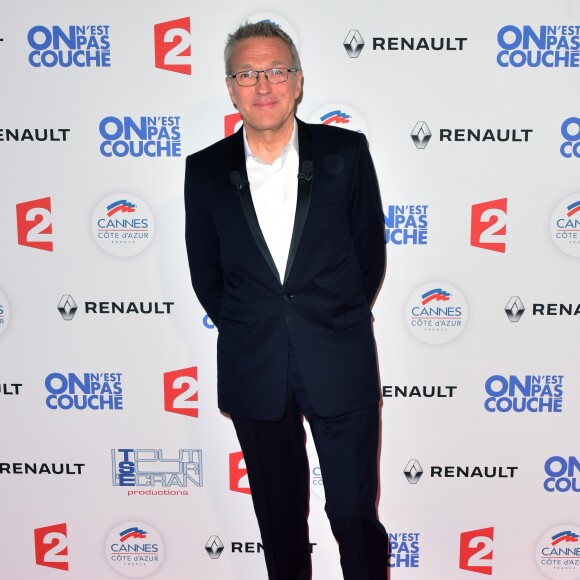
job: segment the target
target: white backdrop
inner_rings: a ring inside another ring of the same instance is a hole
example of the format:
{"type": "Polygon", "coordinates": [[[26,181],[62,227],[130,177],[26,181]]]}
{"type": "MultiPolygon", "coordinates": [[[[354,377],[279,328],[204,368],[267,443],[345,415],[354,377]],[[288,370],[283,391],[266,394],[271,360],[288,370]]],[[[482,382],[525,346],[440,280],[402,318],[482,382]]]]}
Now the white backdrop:
{"type": "MultiPolygon", "coordinates": [[[[148,576],[161,579],[260,579],[267,575],[234,428],[216,407],[215,332],[191,289],[184,245],[182,192],[184,156],[224,137],[224,117],[235,113],[225,89],[222,54],[226,34],[247,19],[271,18],[296,38],[306,79],[298,117],[313,122],[329,121],[367,134],[380,181],[387,226],[388,271],[373,312],[383,392],[380,516],[391,536],[391,580],[447,580],[489,573],[499,579],[580,579],[579,457],[577,430],[580,409],[577,317],[580,245],[580,151],[579,58],[580,2],[576,0],[461,2],[456,0],[395,2],[214,2],[29,2],[0,6],[0,160],[0,438],[0,484],[4,533],[0,546],[3,579],[68,577],[86,579],[148,576]],[[354,36],[365,43],[352,57],[342,43],[354,36]],[[512,322],[503,309],[509,303],[517,317],[512,322]]],[[[340,578],[337,547],[327,523],[316,455],[309,440],[312,475],[310,526],[315,580],[340,578]]]]}

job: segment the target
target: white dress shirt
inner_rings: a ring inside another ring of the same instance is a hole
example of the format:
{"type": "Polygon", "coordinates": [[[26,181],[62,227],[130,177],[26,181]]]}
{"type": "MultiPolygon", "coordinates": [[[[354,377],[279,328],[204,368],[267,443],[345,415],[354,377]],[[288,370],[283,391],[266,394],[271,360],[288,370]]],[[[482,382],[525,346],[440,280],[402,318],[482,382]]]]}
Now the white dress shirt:
{"type": "Polygon", "coordinates": [[[251,152],[244,129],[243,134],[246,159],[246,167],[251,190],[252,199],[260,227],[279,274],[282,283],[284,279],[294,224],[297,199],[297,177],[299,164],[297,124],[294,120],[294,129],[290,140],[276,160],[271,164],[265,163],[251,152]]]}

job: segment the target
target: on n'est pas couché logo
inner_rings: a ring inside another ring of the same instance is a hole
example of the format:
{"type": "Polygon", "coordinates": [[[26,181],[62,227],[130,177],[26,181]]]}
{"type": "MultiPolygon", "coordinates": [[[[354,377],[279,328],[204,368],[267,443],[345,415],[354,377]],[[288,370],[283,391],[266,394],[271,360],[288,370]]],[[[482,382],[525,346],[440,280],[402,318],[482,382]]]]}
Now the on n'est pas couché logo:
{"type": "Polygon", "coordinates": [[[580,158],[580,117],[573,116],[565,119],[561,126],[561,134],[564,141],[560,147],[560,152],[562,156],[569,159],[573,157],[577,159],[580,158]]]}
{"type": "Polygon", "coordinates": [[[405,245],[409,244],[414,245],[427,245],[428,241],[428,227],[429,225],[428,214],[429,205],[425,204],[404,204],[400,205],[390,205],[386,206],[384,211],[385,235],[385,244],[405,245]]]}
{"type": "Polygon", "coordinates": [[[541,67],[551,68],[564,67],[578,68],[580,64],[580,25],[549,25],[535,26],[525,25],[521,27],[509,24],[504,26],[498,31],[497,38],[498,44],[501,50],[497,53],[497,64],[502,67],[513,67],[518,68],[526,66],[534,68],[541,67]]]}
{"type": "Polygon", "coordinates": [[[150,158],[181,157],[181,134],[180,117],[163,115],[132,117],[127,116],[119,117],[110,115],[103,118],[99,124],[99,133],[103,140],[100,145],[101,155],[108,158],[119,157],[117,158],[131,157],[136,158],[145,156],[150,158]]]}
{"type": "Polygon", "coordinates": [[[65,68],[72,67],[84,68],[91,67],[110,67],[110,42],[109,25],[70,25],[66,27],[37,25],[32,27],[28,32],[27,39],[32,50],[29,54],[29,64],[36,68],[43,67],[51,68],[56,66],[65,68]]]}

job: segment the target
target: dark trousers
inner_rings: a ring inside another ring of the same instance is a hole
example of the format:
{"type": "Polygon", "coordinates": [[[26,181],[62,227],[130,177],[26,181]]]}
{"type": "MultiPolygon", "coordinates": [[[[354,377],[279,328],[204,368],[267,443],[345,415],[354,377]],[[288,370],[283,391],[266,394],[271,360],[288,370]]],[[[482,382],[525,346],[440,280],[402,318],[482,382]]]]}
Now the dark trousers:
{"type": "Polygon", "coordinates": [[[386,580],[388,541],[386,531],[377,518],[375,505],[377,492],[377,454],[379,419],[377,404],[334,418],[320,418],[311,406],[291,347],[290,346],[287,402],[285,416],[278,422],[257,421],[232,417],[244,456],[255,510],[261,533],[269,580],[310,580],[311,565],[307,518],[309,510],[309,472],[302,415],[308,418],[319,459],[326,499],[325,509],[339,547],[344,580],[386,580]]]}

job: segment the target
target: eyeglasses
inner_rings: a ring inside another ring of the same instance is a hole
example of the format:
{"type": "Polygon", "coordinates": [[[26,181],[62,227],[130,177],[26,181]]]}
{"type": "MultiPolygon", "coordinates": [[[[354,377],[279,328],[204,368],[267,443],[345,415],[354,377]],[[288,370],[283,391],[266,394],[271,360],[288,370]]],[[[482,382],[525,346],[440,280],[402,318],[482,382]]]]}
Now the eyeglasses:
{"type": "Polygon", "coordinates": [[[256,70],[242,71],[232,75],[226,75],[230,78],[235,78],[239,86],[247,87],[256,85],[259,77],[259,73],[263,73],[270,84],[279,84],[288,81],[288,73],[292,72],[296,72],[300,69],[294,68],[276,67],[263,70],[256,70]]]}

